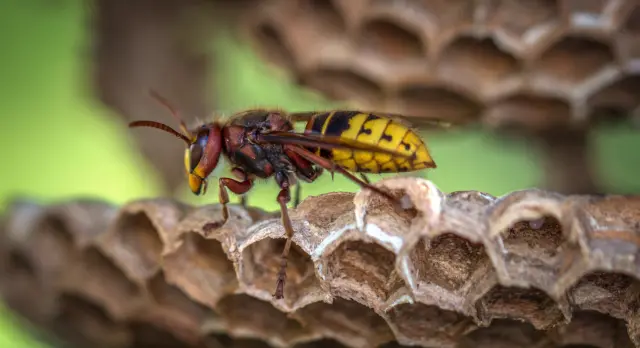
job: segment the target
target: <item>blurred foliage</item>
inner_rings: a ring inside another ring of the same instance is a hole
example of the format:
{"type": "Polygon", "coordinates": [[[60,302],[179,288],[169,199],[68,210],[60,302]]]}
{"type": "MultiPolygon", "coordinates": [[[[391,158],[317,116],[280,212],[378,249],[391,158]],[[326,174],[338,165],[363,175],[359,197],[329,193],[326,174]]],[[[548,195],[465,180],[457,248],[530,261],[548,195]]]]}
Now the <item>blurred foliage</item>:
{"type": "MultiPolygon", "coordinates": [[[[0,204],[3,208],[15,196],[29,196],[45,202],[76,197],[95,197],[117,203],[148,196],[160,195],[157,177],[139,154],[135,152],[126,125],[115,122],[116,118],[92,96],[90,77],[90,35],[87,24],[88,9],[81,0],[61,1],[26,1],[8,0],[0,13],[0,34],[3,50],[1,65],[0,104],[0,149],[3,168],[0,179],[0,204]]],[[[485,132],[471,131],[452,131],[425,135],[440,168],[426,174],[444,191],[476,189],[499,195],[511,190],[535,186],[541,176],[536,154],[522,143],[495,139],[485,132]]],[[[227,114],[236,110],[256,106],[278,106],[290,110],[325,109],[334,105],[307,91],[301,91],[262,63],[247,46],[226,35],[216,39],[216,64],[223,68],[217,72],[215,83],[220,86],[219,108],[227,114]]],[[[619,127],[598,133],[594,154],[597,158],[602,179],[610,190],[640,192],[640,183],[635,179],[640,171],[640,138],[635,131],[619,127]]],[[[0,347],[36,347],[8,316],[0,318],[0,347]]],[[[303,195],[315,195],[329,191],[355,190],[357,186],[337,176],[333,183],[327,174],[316,183],[303,185],[303,195]]],[[[275,201],[277,189],[272,181],[257,184],[249,199],[250,204],[273,210],[277,208],[275,201]]],[[[175,195],[191,203],[208,203],[217,201],[216,185],[211,185],[211,191],[206,197],[196,198],[183,186],[175,195]]]]}

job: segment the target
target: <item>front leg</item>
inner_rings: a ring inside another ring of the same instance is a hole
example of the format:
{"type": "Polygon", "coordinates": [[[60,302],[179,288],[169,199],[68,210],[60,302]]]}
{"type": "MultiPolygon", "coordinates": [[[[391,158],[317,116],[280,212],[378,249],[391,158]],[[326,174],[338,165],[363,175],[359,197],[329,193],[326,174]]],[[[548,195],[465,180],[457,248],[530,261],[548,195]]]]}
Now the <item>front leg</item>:
{"type": "MultiPolygon", "coordinates": [[[[245,181],[247,176],[243,170],[239,168],[233,168],[232,170],[232,174],[233,174],[240,180],[245,181]]],[[[248,207],[247,196],[246,194],[242,194],[240,197],[240,203],[242,207],[246,209],[248,207]]]]}
{"type": "Polygon", "coordinates": [[[276,289],[273,296],[277,299],[282,299],[284,296],[284,288],[286,277],[287,260],[290,250],[292,239],[294,233],[291,221],[289,217],[287,205],[291,199],[290,194],[290,184],[285,172],[278,172],[275,177],[277,182],[281,189],[277,197],[277,200],[280,206],[281,212],[282,223],[284,227],[287,239],[281,255],[280,266],[277,276],[276,289]]]}
{"type": "Polygon", "coordinates": [[[250,190],[253,185],[253,181],[249,179],[244,171],[238,168],[233,168],[232,173],[239,178],[244,178],[244,181],[239,181],[229,178],[219,178],[219,201],[222,205],[222,211],[223,219],[221,222],[213,224],[213,226],[208,226],[209,229],[219,227],[225,224],[228,219],[229,215],[227,204],[229,203],[229,198],[227,190],[228,189],[234,193],[240,195],[244,194],[250,190]]]}

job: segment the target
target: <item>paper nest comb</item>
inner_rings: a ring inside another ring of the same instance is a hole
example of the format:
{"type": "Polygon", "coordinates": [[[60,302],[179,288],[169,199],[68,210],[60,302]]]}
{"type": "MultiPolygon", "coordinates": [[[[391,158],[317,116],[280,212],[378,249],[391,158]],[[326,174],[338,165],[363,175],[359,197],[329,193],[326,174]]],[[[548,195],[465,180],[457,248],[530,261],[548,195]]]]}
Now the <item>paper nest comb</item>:
{"type": "Polygon", "coordinates": [[[42,206],[24,202],[14,204],[3,224],[1,288],[5,301],[18,313],[67,340],[93,347],[156,347],[160,341],[162,347],[397,347],[413,345],[424,347],[640,347],[640,196],[568,196],[534,189],[514,192],[499,198],[473,191],[444,194],[427,179],[405,178],[386,179],[378,182],[399,195],[406,191],[415,208],[400,215],[387,201],[368,191],[328,194],[307,198],[291,215],[296,232],[284,301],[271,299],[284,234],[278,215],[232,205],[230,222],[221,228],[205,232],[202,227],[221,218],[219,205],[193,207],[162,199],[136,201],[119,208],[99,202],[79,201],[42,206]]]}
{"type": "Polygon", "coordinates": [[[419,117],[432,116],[452,121],[478,121],[493,126],[515,126],[532,131],[575,125],[586,125],[603,117],[637,115],[638,104],[640,44],[640,4],[634,0],[542,0],[526,1],[492,0],[469,1],[381,0],[261,0],[246,13],[243,29],[262,57],[280,66],[297,81],[333,99],[354,101],[370,109],[391,111],[419,117]]]}

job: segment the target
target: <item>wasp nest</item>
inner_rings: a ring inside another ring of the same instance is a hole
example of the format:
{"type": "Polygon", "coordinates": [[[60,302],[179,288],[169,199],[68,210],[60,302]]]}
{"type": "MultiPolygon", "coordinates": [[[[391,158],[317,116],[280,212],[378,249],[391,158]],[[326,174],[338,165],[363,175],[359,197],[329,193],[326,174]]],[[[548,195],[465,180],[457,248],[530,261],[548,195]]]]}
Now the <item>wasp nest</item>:
{"type": "Polygon", "coordinates": [[[638,106],[640,42],[640,4],[635,0],[539,0],[527,1],[493,0],[468,1],[384,0],[263,0],[249,12],[244,29],[264,57],[282,67],[304,85],[311,87],[334,99],[355,101],[370,108],[400,112],[417,116],[431,116],[461,122],[481,120],[485,124],[493,126],[519,126],[533,131],[586,123],[603,115],[630,115],[638,106]]]}
{"type": "Polygon", "coordinates": [[[232,205],[230,222],[214,231],[203,228],[221,218],[220,205],[194,207],[163,199],[137,201],[118,208],[98,202],[80,201],[48,206],[17,202],[7,216],[2,231],[1,290],[5,301],[18,313],[70,342],[95,347],[145,347],[160,343],[165,347],[394,347],[413,345],[425,347],[640,347],[640,197],[614,196],[567,196],[540,190],[517,191],[499,198],[473,191],[444,194],[429,181],[413,178],[395,178],[377,182],[400,195],[405,191],[413,203],[413,209],[400,213],[373,192],[333,193],[308,198],[290,213],[296,231],[283,301],[272,298],[284,233],[278,215],[232,205]]]}

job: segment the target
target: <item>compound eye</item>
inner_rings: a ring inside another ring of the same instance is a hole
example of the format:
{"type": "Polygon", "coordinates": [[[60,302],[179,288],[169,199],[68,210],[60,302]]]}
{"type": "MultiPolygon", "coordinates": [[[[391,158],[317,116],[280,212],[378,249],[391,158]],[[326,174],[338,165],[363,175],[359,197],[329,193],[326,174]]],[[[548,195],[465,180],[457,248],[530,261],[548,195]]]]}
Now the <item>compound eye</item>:
{"type": "Polygon", "coordinates": [[[191,145],[189,149],[190,154],[189,159],[190,171],[193,171],[196,167],[200,161],[203,155],[203,147],[199,144],[196,142],[191,145]]]}
{"type": "Polygon", "coordinates": [[[208,139],[208,130],[203,130],[198,135],[196,141],[190,145],[189,150],[190,154],[189,159],[190,171],[192,172],[200,162],[204,154],[204,149],[207,143],[208,139]]]}

